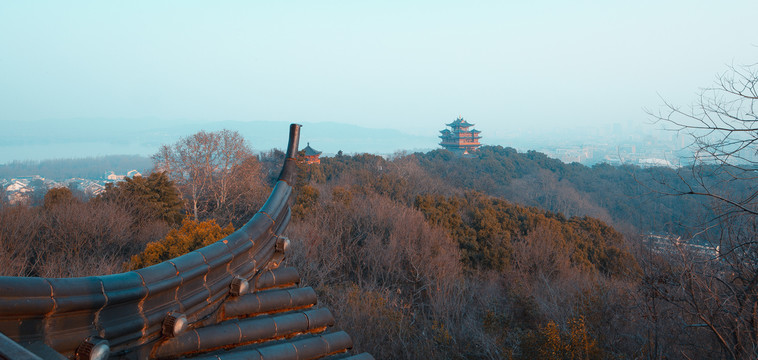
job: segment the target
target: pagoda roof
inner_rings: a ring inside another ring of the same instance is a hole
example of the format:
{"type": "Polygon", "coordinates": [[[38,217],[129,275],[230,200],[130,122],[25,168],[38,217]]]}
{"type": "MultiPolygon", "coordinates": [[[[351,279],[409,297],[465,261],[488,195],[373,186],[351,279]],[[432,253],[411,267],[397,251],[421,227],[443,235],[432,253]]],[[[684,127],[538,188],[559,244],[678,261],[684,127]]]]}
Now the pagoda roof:
{"type": "Polygon", "coordinates": [[[310,146],[308,142],[307,147],[302,150],[305,151],[305,156],[317,156],[321,154],[322,152],[316,150],[311,147],[310,146]]]}
{"type": "Polygon", "coordinates": [[[474,129],[473,129],[469,132],[474,133],[481,133],[481,131],[474,129]]]}
{"type": "Polygon", "coordinates": [[[455,121],[449,124],[445,124],[448,126],[453,127],[467,127],[474,126],[474,124],[471,124],[466,121],[461,117],[459,116],[455,121]]]}

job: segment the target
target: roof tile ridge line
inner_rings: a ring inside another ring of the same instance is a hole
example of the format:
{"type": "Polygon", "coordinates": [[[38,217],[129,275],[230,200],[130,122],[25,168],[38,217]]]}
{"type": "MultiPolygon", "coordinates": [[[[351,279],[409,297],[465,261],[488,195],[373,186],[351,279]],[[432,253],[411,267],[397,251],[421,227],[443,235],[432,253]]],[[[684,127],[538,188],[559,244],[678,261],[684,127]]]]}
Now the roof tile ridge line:
{"type": "Polygon", "coordinates": [[[211,265],[209,264],[207,259],[205,255],[202,251],[198,251],[196,250],[202,257],[204,262],[207,267],[208,270],[203,274],[203,287],[207,290],[208,294],[208,298],[205,301],[209,304],[213,294],[209,286],[208,287],[207,278],[208,275],[211,271],[211,265]]]}
{"type": "MultiPolygon", "coordinates": [[[[226,275],[228,275],[233,279],[235,275],[231,271],[231,265],[234,260],[238,255],[242,255],[242,253],[237,254],[236,252],[232,250],[226,237],[225,237],[220,240],[219,241],[225,245],[226,249],[225,253],[231,257],[229,261],[225,264],[225,271],[226,275]]],[[[211,299],[213,297],[213,293],[208,299],[208,305],[212,304],[211,299]]],[[[229,292],[227,290],[227,295],[222,297],[225,298],[228,296],[229,292]]]]}
{"type": "MultiPolygon", "coordinates": [[[[326,348],[328,353],[331,353],[332,351],[330,343],[324,339],[323,335],[325,334],[323,333],[322,333],[318,335],[317,336],[321,342],[325,345],[325,349],[326,348]]],[[[352,342],[352,337],[351,340],[352,342]]],[[[326,355],[329,356],[331,355],[326,355]]]]}
{"type": "MultiPolygon", "coordinates": [[[[264,211],[260,210],[259,209],[258,213],[264,214],[268,219],[272,221],[272,225],[271,226],[268,230],[276,224],[276,222],[271,216],[271,215],[264,211]]],[[[283,181],[285,180],[280,180],[283,181]]],[[[286,181],[285,182],[286,184],[286,181]]]]}
{"type": "Polygon", "coordinates": [[[308,315],[307,311],[302,311],[302,314],[305,316],[306,320],[306,327],[307,331],[309,331],[313,330],[312,326],[311,325],[311,320],[309,316],[308,315]]]}
{"type": "Polygon", "coordinates": [[[143,326],[141,330],[141,337],[138,343],[141,343],[143,338],[147,335],[147,330],[149,327],[149,322],[145,314],[144,308],[144,304],[146,300],[150,295],[150,290],[142,274],[137,271],[132,271],[140,277],[142,283],[142,287],[145,289],[145,295],[141,298],[137,304],[139,311],[139,315],[142,320],[143,326]]]}
{"type": "MultiPolygon", "coordinates": [[[[197,329],[191,329],[191,331],[195,334],[196,340],[196,348],[200,349],[200,345],[201,341],[199,333],[198,334],[197,329]]],[[[157,346],[156,349],[158,348],[157,346]]]]}
{"type": "MultiPolygon", "coordinates": [[[[206,300],[208,306],[213,306],[212,309],[213,309],[209,314],[204,317],[200,318],[192,324],[201,323],[204,319],[215,318],[214,324],[216,325],[229,320],[222,320],[225,318],[225,314],[221,312],[225,312],[224,304],[228,299],[232,297],[228,291],[225,294],[215,301],[215,306],[212,300],[213,294],[210,290],[208,287],[209,292],[209,296],[206,300]]],[[[230,275],[233,279],[235,275],[229,272],[228,269],[232,261],[227,264],[227,275],[230,275]]],[[[209,270],[204,276],[210,273],[210,265],[209,270]]],[[[206,278],[203,283],[207,285],[206,278]]]]}
{"type": "MultiPolygon", "coordinates": [[[[203,286],[208,292],[208,296],[205,300],[207,306],[213,305],[212,299],[214,295],[207,283],[207,277],[210,272],[212,267],[208,262],[204,254],[199,249],[192,252],[198,252],[203,257],[203,261],[207,268],[207,271],[203,275],[203,286]]],[[[202,323],[202,321],[211,317],[218,316],[219,312],[223,309],[223,305],[225,301],[230,297],[228,293],[221,298],[226,298],[222,300],[220,298],[218,299],[215,306],[211,312],[207,315],[191,323],[188,322],[188,326],[193,325],[197,323],[202,323]]],[[[227,275],[232,275],[229,271],[230,261],[227,265],[227,275]]],[[[227,248],[227,254],[231,254],[228,244],[224,243],[227,248]]],[[[217,241],[218,243],[224,239],[217,241]]],[[[179,304],[183,307],[185,305],[179,304]]]]}
{"type": "Polygon", "coordinates": [[[53,306],[51,310],[44,315],[45,318],[54,314],[56,309],[58,308],[57,302],[55,298],[54,291],[52,284],[49,280],[48,278],[42,277],[41,279],[48,285],[49,289],[49,294],[52,301],[53,302],[53,306]]]}
{"type": "MultiPolygon", "coordinates": [[[[237,344],[241,344],[243,336],[239,321],[235,321],[234,324],[237,328],[238,332],[237,344]]],[[[199,336],[198,334],[198,338],[199,340],[199,336]]],[[[199,342],[198,343],[199,345],[199,342]]]]}
{"type": "Polygon", "coordinates": [[[295,346],[293,342],[289,341],[287,343],[295,350],[296,358],[299,359],[300,359],[299,351],[298,350],[297,346],[295,346]]]}
{"type": "Polygon", "coordinates": [[[255,312],[256,316],[260,314],[261,314],[263,306],[262,305],[258,290],[253,293],[254,294],[257,300],[257,309],[255,312]]]}
{"type": "MultiPolygon", "coordinates": [[[[51,309],[43,316],[44,322],[44,327],[45,333],[50,333],[51,328],[50,319],[55,313],[58,307],[56,299],[55,299],[53,287],[48,278],[42,278],[49,288],[49,295],[52,301],[53,305],[51,309]]],[[[45,339],[43,336],[43,343],[45,339]]]]}
{"type": "Polygon", "coordinates": [[[289,299],[288,309],[289,308],[293,308],[294,306],[294,298],[292,292],[292,290],[300,288],[299,283],[293,288],[286,288],[284,289],[288,295],[289,299]]]}
{"type": "Polygon", "coordinates": [[[277,268],[271,269],[269,270],[272,276],[272,285],[273,283],[275,287],[279,287],[277,286],[276,273],[272,270],[278,269],[278,266],[277,268]]]}
{"type": "Polygon", "coordinates": [[[181,280],[181,281],[178,287],[177,285],[174,290],[174,300],[178,305],[179,303],[179,310],[182,314],[183,313],[185,312],[185,308],[183,303],[179,300],[178,296],[179,290],[184,283],[186,281],[179,270],[178,266],[175,264],[173,260],[177,258],[174,258],[167,260],[174,268],[176,272],[175,276],[178,276],[181,280]]]}
{"type": "Polygon", "coordinates": [[[339,352],[345,351],[346,352],[350,349],[352,349],[353,345],[352,337],[346,332],[344,330],[340,330],[332,333],[326,334],[321,334],[319,335],[323,341],[327,344],[327,350],[329,354],[327,355],[331,355],[336,354],[339,352]],[[325,336],[327,335],[336,334],[341,333],[339,332],[345,333],[350,340],[350,346],[346,348],[337,347],[336,349],[332,349],[332,345],[333,344],[328,341],[326,341],[325,336]]]}
{"type": "Polygon", "coordinates": [[[101,313],[109,303],[109,298],[105,290],[104,285],[104,281],[100,277],[96,277],[100,283],[102,293],[105,299],[104,303],[95,313],[93,324],[98,333],[99,337],[105,338],[105,330],[100,322],[100,315],[101,313]]]}

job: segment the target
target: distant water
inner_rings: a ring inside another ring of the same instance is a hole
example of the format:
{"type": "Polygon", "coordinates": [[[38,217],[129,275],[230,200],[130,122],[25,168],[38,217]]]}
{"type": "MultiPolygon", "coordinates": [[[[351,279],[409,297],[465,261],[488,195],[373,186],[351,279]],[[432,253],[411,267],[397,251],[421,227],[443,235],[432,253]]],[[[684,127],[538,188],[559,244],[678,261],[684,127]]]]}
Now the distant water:
{"type": "MultiPolygon", "coordinates": [[[[172,144],[184,137],[201,130],[210,131],[229,129],[237,131],[248,140],[249,144],[255,152],[267,151],[274,148],[286,149],[289,124],[285,122],[252,121],[248,122],[225,121],[190,124],[169,124],[159,121],[136,120],[108,121],[88,120],[84,121],[49,121],[8,123],[5,127],[6,132],[0,132],[0,164],[14,161],[93,157],[108,155],[138,155],[149,156],[155,153],[162,144],[172,144]]],[[[428,136],[410,135],[394,129],[377,129],[337,123],[304,123],[301,132],[301,148],[310,143],[312,147],[328,155],[342,151],[347,154],[356,153],[393,154],[396,150],[425,151],[437,148],[437,129],[431,130],[428,136]]]]}
{"type": "Polygon", "coordinates": [[[73,142],[71,143],[36,144],[22,145],[0,145],[0,164],[5,164],[16,160],[21,161],[31,160],[36,161],[48,159],[78,158],[95,157],[107,155],[138,155],[149,156],[157,152],[158,146],[135,143],[127,143],[115,144],[104,142],[73,142]]]}

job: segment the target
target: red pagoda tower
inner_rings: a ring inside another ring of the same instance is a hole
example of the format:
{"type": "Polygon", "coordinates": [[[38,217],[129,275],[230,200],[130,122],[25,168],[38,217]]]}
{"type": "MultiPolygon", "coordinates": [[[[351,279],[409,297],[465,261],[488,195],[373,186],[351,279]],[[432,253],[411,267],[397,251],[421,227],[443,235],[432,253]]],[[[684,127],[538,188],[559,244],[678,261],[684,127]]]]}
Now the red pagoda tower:
{"type": "Polygon", "coordinates": [[[466,122],[460,115],[455,121],[446,125],[452,129],[445,129],[440,131],[442,135],[440,137],[442,141],[440,145],[458,155],[467,155],[477,150],[482,145],[478,142],[481,138],[479,130],[474,129],[468,130],[475,125],[466,122]]]}
{"type": "Polygon", "coordinates": [[[306,147],[306,148],[303,149],[304,153],[304,162],[309,165],[314,164],[320,164],[320,160],[319,156],[323,153],[321,152],[311,148],[309,142],[306,147]]]}

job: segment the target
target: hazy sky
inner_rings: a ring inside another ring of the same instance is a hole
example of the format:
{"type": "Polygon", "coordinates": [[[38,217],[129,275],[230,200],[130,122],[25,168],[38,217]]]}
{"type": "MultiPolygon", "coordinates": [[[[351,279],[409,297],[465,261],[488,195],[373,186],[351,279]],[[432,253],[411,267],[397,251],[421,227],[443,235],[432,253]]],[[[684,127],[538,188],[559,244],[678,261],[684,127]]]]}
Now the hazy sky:
{"type": "Polygon", "coordinates": [[[648,120],[642,109],[660,105],[658,94],[675,102],[690,103],[699,87],[707,86],[726,65],[758,62],[758,1],[376,1],[29,1],[0,1],[0,122],[52,119],[152,119],[156,121],[263,120],[290,122],[340,122],[433,135],[460,113],[487,135],[502,136],[509,132],[546,127],[640,122],[648,120]]]}

